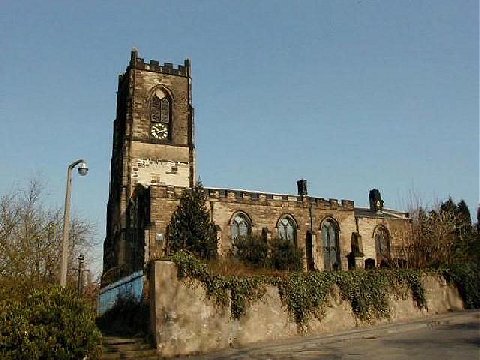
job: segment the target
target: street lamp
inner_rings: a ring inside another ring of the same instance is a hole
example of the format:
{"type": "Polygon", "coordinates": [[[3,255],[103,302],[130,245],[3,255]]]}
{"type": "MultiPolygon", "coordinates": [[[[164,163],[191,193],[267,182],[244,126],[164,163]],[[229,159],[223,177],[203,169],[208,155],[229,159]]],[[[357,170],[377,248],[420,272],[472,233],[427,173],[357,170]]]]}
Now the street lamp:
{"type": "Polygon", "coordinates": [[[69,241],[70,219],[70,200],[71,196],[72,174],[72,170],[78,165],[77,169],[79,174],[83,176],[87,175],[88,169],[86,162],[82,159],[81,159],[74,162],[68,166],[67,173],[67,178],[64,213],[63,226],[62,251],[62,259],[60,271],[60,284],[63,288],[66,286],[68,259],[69,241]]]}

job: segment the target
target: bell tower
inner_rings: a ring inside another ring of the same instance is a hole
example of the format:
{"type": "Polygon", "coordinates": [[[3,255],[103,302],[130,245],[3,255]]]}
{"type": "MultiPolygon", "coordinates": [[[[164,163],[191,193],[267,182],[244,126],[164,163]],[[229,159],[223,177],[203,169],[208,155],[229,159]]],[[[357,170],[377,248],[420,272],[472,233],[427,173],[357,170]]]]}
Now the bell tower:
{"type": "Polygon", "coordinates": [[[138,56],[138,51],[134,49],[125,72],[119,76],[118,82],[116,118],[114,125],[109,196],[107,212],[107,232],[104,247],[104,272],[110,268],[124,264],[126,260],[126,218],[127,208],[136,186],[169,185],[183,187],[193,187],[195,177],[195,158],[193,109],[191,99],[191,73],[190,62],[187,58],[182,65],[174,66],[170,63],[161,64],[154,59],[147,63],[138,56]]]}

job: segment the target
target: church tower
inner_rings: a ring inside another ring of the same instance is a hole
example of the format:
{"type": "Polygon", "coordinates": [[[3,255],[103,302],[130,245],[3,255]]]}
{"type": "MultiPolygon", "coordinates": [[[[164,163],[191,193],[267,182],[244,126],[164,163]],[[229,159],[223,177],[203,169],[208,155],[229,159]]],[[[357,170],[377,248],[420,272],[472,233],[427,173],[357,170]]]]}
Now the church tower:
{"type": "Polygon", "coordinates": [[[131,53],[130,62],[124,74],[119,76],[118,82],[116,118],[114,122],[114,127],[109,196],[107,212],[107,226],[104,247],[104,272],[111,268],[120,266],[128,262],[127,208],[136,188],[140,185],[147,187],[154,185],[169,185],[183,187],[192,187],[195,179],[195,157],[193,109],[191,103],[191,87],[190,64],[188,59],[181,65],[175,67],[170,63],[161,64],[153,59],[148,63],[138,56],[138,52],[134,49],[131,53]]]}

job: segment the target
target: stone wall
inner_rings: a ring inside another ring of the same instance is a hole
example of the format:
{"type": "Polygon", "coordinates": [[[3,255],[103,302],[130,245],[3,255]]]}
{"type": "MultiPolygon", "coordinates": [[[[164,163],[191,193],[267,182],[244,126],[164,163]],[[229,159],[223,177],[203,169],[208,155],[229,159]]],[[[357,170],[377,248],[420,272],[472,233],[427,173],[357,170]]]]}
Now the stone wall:
{"type": "Polygon", "coordinates": [[[231,220],[235,213],[241,212],[247,215],[252,221],[252,234],[261,235],[262,231],[267,231],[270,238],[278,237],[277,223],[284,216],[288,216],[296,222],[296,245],[305,252],[307,246],[306,241],[307,233],[313,231],[312,251],[315,268],[323,269],[323,250],[321,244],[321,224],[326,219],[333,219],[339,226],[339,235],[341,266],[347,268],[346,256],[350,251],[350,241],[351,233],[356,230],[353,209],[353,203],[344,199],[340,202],[335,199],[305,198],[303,199],[297,196],[275,194],[255,193],[243,191],[207,189],[209,193],[209,200],[212,217],[219,230],[219,253],[224,254],[232,249],[231,228],[231,220]]]}
{"type": "MultiPolygon", "coordinates": [[[[117,103],[117,114],[114,127],[109,196],[107,211],[106,239],[104,245],[104,273],[118,268],[134,270],[138,268],[138,254],[142,254],[144,263],[163,255],[165,249],[166,229],[172,215],[178,204],[181,193],[184,189],[193,187],[195,182],[194,110],[192,106],[192,85],[190,61],[185,60],[183,65],[162,64],[155,60],[146,61],[133,49],[128,67],[118,80],[117,103]],[[168,112],[169,136],[163,139],[152,136],[152,126],[157,126],[151,101],[158,95],[169,100],[168,112]],[[148,199],[138,200],[137,188],[151,188],[148,199]]],[[[228,254],[232,249],[232,217],[239,211],[251,220],[251,233],[269,238],[278,238],[278,221],[285,216],[295,222],[297,247],[304,251],[304,268],[309,269],[348,268],[352,235],[361,235],[365,257],[358,257],[358,266],[362,266],[366,257],[376,259],[374,233],[376,226],[383,225],[390,232],[392,249],[399,248],[399,233],[404,232],[408,220],[397,212],[398,217],[382,212],[354,208],[353,201],[227,189],[206,189],[208,193],[208,206],[213,221],[218,228],[219,254],[228,254]],[[324,231],[325,243],[322,238],[322,227],[327,221],[332,224],[339,241],[329,241],[329,232],[324,231]]]]}
{"type": "MultiPolygon", "coordinates": [[[[338,224],[339,235],[341,267],[346,270],[348,266],[346,257],[350,251],[351,234],[356,231],[353,201],[345,200],[314,198],[302,198],[298,196],[244,191],[225,189],[206,189],[208,197],[206,206],[210,212],[213,222],[217,225],[219,242],[218,246],[220,255],[225,255],[232,249],[231,226],[231,219],[238,211],[246,214],[251,220],[252,234],[259,235],[266,230],[269,238],[277,237],[277,224],[280,218],[286,215],[290,216],[296,223],[296,245],[305,252],[307,246],[306,242],[307,232],[313,231],[312,251],[315,268],[323,270],[323,249],[321,245],[321,226],[324,220],[330,219],[338,224]]],[[[185,189],[180,187],[156,185],[150,187],[150,197],[151,225],[149,231],[149,239],[150,259],[155,258],[164,250],[165,242],[158,241],[159,237],[165,239],[166,230],[172,215],[178,205],[182,193],[185,189]]]]}
{"type": "MultiPolygon", "coordinates": [[[[251,221],[251,230],[253,235],[260,235],[266,231],[268,239],[278,237],[278,220],[287,215],[296,223],[296,246],[302,249],[305,255],[304,266],[307,270],[307,233],[312,232],[312,252],[314,269],[324,270],[324,261],[322,233],[322,225],[327,218],[337,224],[338,229],[340,256],[340,267],[345,270],[349,267],[347,257],[351,250],[352,233],[361,233],[363,246],[364,258],[376,258],[374,235],[375,228],[382,224],[390,233],[392,249],[396,249],[402,240],[399,229],[407,229],[410,223],[406,218],[393,218],[383,214],[373,213],[369,216],[356,217],[353,201],[310,197],[301,198],[301,196],[253,192],[241,190],[205,188],[208,194],[206,207],[210,212],[211,218],[217,226],[219,243],[218,247],[220,255],[228,254],[232,247],[231,226],[233,216],[239,212],[245,213],[251,221]]],[[[157,239],[165,239],[166,229],[173,213],[178,205],[182,193],[185,189],[180,187],[156,185],[150,187],[150,203],[151,219],[149,249],[151,254],[150,259],[158,258],[164,249],[165,242],[157,239]]],[[[396,253],[392,251],[392,257],[397,257],[396,253]]]]}
{"type": "Polygon", "coordinates": [[[139,185],[147,186],[159,184],[187,187],[193,187],[195,176],[194,125],[191,88],[190,60],[185,60],[183,65],[174,66],[171,62],[162,64],[154,60],[147,62],[140,58],[137,51],[133,49],[128,67],[118,80],[117,103],[117,112],[114,129],[109,196],[107,214],[107,228],[104,246],[104,272],[117,267],[132,267],[132,240],[129,236],[131,229],[127,229],[128,215],[127,210],[131,205],[135,190],[139,185]],[[168,139],[158,139],[152,136],[151,105],[152,97],[158,90],[170,99],[169,113],[170,129],[168,139]]]}
{"type": "Polygon", "coordinates": [[[361,237],[364,256],[365,259],[369,258],[376,259],[377,255],[374,234],[375,236],[375,230],[379,227],[383,227],[387,230],[391,237],[391,258],[397,258],[402,257],[400,249],[405,245],[405,241],[409,238],[410,232],[410,220],[406,218],[400,218],[398,219],[394,218],[382,217],[381,214],[377,216],[366,217],[362,216],[356,216],[358,230],[357,230],[361,237]]]}
{"type": "Polygon", "coordinates": [[[188,162],[188,149],[185,149],[185,161],[175,161],[163,159],[161,160],[148,158],[144,159],[140,158],[136,159],[132,169],[132,177],[135,183],[139,183],[145,186],[148,186],[154,184],[160,184],[164,185],[169,184],[182,187],[189,187],[189,182],[190,166],[188,162]]]}
{"type": "Polygon", "coordinates": [[[143,59],[133,58],[131,64],[130,76],[134,87],[133,91],[132,108],[131,138],[128,168],[128,172],[131,177],[128,192],[132,192],[137,183],[148,185],[155,183],[187,187],[193,185],[195,163],[191,163],[191,151],[193,151],[193,140],[191,136],[192,118],[190,86],[190,79],[181,71],[166,72],[162,70],[171,68],[158,66],[155,62],[152,66],[144,63],[143,59]],[[150,115],[150,103],[152,95],[155,89],[160,89],[171,97],[172,104],[171,111],[171,140],[155,140],[150,133],[151,126],[150,115]]]}
{"type": "MultiPolygon", "coordinates": [[[[150,275],[151,307],[151,328],[159,354],[163,356],[171,356],[203,352],[260,341],[272,340],[297,336],[301,333],[296,324],[290,317],[280,300],[277,288],[269,287],[263,298],[250,305],[245,316],[238,320],[231,319],[228,308],[219,308],[213,301],[206,298],[205,291],[198,282],[190,280],[186,281],[178,280],[176,266],[170,261],[155,261],[152,266],[150,275]]],[[[456,288],[449,285],[441,278],[425,277],[424,284],[426,291],[428,310],[419,310],[411,297],[405,300],[392,300],[392,321],[420,318],[433,314],[463,309],[463,304],[456,288]]],[[[311,320],[307,326],[307,334],[329,333],[368,325],[358,324],[352,313],[349,303],[341,301],[339,296],[334,296],[322,320],[311,320]]]]}

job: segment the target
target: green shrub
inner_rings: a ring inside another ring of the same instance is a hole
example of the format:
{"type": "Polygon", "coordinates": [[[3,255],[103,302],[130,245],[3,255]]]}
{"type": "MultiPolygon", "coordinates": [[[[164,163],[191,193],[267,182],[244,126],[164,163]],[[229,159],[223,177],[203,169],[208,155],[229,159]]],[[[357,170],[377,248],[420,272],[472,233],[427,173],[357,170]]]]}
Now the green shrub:
{"type": "Polygon", "coordinates": [[[127,297],[119,297],[112,308],[106,311],[97,321],[98,326],[102,329],[103,333],[128,336],[141,334],[144,335],[148,334],[149,330],[149,306],[147,301],[139,300],[133,297],[129,296],[127,297]]]}
{"type": "Polygon", "coordinates": [[[98,359],[101,352],[100,344],[101,340],[101,335],[95,324],[95,314],[90,305],[73,291],[56,287],[51,287],[34,291],[21,300],[4,300],[0,302],[0,358],[17,360],[50,359],[98,359]]]}
{"type": "Polygon", "coordinates": [[[480,308],[480,273],[478,264],[474,263],[466,263],[462,264],[453,264],[446,268],[441,270],[441,273],[447,281],[454,284],[457,288],[463,300],[465,307],[471,309],[476,309],[480,308]]]}
{"type": "Polygon", "coordinates": [[[247,264],[257,267],[264,267],[267,265],[268,247],[267,241],[259,236],[249,236],[243,237],[243,236],[236,239],[234,244],[235,250],[235,255],[238,259],[247,264]]]}
{"type": "Polygon", "coordinates": [[[279,270],[301,271],[303,267],[303,253],[301,249],[297,248],[293,242],[287,240],[277,239],[273,239],[270,245],[271,247],[271,251],[269,261],[270,267],[274,269],[279,270]]]}
{"type": "Polygon", "coordinates": [[[236,238],[234,246],[235,257],[247,265],[259,268],[269,268],[275,270],[280,270],[301,271],[303,267],[303,257],[302,250],[297,248],[293,242],[276,238],[268,242],[260,236],[252,235],[236,238]]]}
{"type": "Polygon", "coordinates": [[[185,189],[180,199],[180,204],[173,214],[167,229],[167,247],[169,253],[174,253],[180,250],[186,250],[203,259],[213,259],[217,257],[217,231],[215,225],[210,218],[210,214],[206,206],[207,194],[201,183],[199,181],[196,186],[190,189],[185,189]]]}

